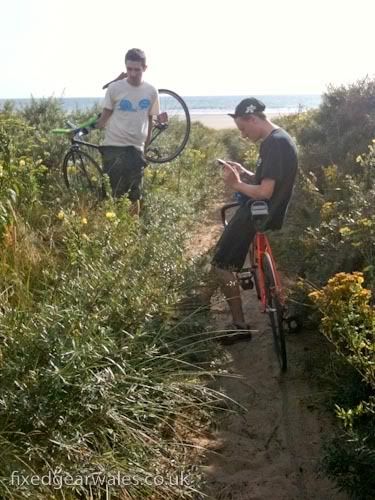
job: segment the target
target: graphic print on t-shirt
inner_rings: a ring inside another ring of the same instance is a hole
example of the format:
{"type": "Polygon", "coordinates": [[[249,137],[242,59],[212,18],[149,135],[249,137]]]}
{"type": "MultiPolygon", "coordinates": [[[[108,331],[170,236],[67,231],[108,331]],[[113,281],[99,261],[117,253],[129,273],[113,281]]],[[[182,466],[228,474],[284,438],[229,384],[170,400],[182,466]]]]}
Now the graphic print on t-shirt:
{"type": "Polygon", "coordinates": [[[148,109],[151,105],[151,101],[149,99],[145,98],[146,99],[141,99],[138,104],[139,108],[142,109],[148,109]]]}
{"type": "Polygon", "coordinates": [[[140,86],[132,86],[126,81],[122,80],[113,83],[109,86],[104,99],[103,107],[113,111],[105,127],[105,137],[102,145],[117,146],[133,146],[142,151],[148,134],[150,122],[149,117],[160,113],[160,109],[158,93],[157,89],[146,82],[142,82],[140,86]]]}
{"type": "Polygon", "coordinates": [[[139,110],[143,110],[147,109],[151,106],[151,102],[149,99],[146,98],[142,99],[135,105],[129,100],[127,99],[122,99],[119,103],[119,109],[122,111],[131,112],[135,112],[139,110]]]}

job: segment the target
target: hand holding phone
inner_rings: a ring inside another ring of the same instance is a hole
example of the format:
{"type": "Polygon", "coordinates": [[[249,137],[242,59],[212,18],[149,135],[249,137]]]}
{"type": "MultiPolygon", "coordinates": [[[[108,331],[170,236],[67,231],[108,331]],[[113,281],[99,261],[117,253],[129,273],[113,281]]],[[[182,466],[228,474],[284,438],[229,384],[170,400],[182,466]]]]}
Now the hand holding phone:
{"type": "Polygon", "coordinates": [[[235,169],[240,175],[251,178],[252,177],[254,176],[254,173],[248,170],[239,163],[238,162],[228,161],[227,163],[235,169]]]}

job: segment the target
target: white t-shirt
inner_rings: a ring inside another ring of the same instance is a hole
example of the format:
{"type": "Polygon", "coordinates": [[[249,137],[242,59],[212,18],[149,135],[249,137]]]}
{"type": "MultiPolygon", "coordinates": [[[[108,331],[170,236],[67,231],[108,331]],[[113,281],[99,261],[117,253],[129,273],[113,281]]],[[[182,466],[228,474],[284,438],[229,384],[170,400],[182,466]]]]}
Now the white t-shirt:
{"type": "Polygon", "coordinates": [[[121,146],[133,146],[143,151],[148,131],[148,119],[150,115],[158,115],[160,111],[159,98],[157,89],[144,81],[138,86],[134,86],[130,84],[125,79],[113,83],[109,86],[105,95],[103,107],[113,111],[105,127],[105,134],[104,145],[121,146]]]}

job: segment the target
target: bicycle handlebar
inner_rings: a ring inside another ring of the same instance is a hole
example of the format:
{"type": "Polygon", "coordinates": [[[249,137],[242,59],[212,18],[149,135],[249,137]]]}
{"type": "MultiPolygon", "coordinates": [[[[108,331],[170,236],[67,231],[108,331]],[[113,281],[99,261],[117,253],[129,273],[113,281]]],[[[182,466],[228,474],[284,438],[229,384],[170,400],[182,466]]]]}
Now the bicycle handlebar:
{"type": "Polygon", "coordinates": [[[101,88],[104,90],[110,85],[110,84],[123,79],[127,77],[127,73],[122,72],[118,77],[107,83],[101,88]]]}
{"type": "Polygon", "coordinates": [[[221,217],[223,225],[225,226],[227,225],[227,221],[225,215],[227,210],[238,206],[241,204],[238,202],[234,202],[229,204],[224,205],[221,209],[221,217]]]}
{"type": "Polygon", "coordinates": [[[71,128],[66,129],[60,128],[54,129],[51,131],[53,134],[60,135],[64,135],[71,134],[76,135],[80,132],[80,135],[85,135],[85,128],[87,132],[88,134],[89,130],[86,129],[88,129],[92,128],[93,124],[98,120],[98,116],[93,116],[95,117],[91,117],[80,125],[76,125],[73,123],[69,121],[67,121],[67,125],[71,128]]]}

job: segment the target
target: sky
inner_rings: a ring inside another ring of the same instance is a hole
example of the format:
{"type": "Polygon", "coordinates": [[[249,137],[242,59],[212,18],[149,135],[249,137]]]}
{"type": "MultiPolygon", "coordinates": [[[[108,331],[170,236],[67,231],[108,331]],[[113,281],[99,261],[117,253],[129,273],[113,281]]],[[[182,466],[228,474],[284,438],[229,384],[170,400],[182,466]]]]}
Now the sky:
{"type": "Polygon", "coordinates": [[[324,92],[329,84],[335,85],[348,84],[366,76],[375,77],[375,0],[369,0],[225,0],[61,0],[1,0],[0,50],[2,71],[0,98],[54,97],[103,97],[102,85],[117,76],[124,68],[124,55],[129,48],[138,47],[146,51],[148,68],[143,78],[159,88],[169,88],[182,95],[218,95],[317,94],[324,92]]]}

